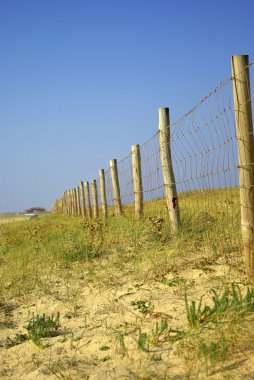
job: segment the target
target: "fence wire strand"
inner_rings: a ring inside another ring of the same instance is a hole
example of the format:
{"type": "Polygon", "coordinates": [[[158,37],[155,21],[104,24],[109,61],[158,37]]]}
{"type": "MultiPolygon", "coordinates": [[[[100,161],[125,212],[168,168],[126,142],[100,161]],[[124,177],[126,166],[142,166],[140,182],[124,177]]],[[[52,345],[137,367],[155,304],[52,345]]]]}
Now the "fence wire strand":
{"type": "MultiPolygon", "coordinates": [[[[212,242],[216,251],[216,229],[220,238],[219,230],[223,229],[225,241],[230,241],[229,249],[234,253],[235,258],[241,251],[240,226],[240,208],[239,195],[239,164],[235,116],[235,107],[233,99],[233,82],[240,79],[231,77],[224,81],[179,119],[171,123],[168,129],[176,188],[178,193],[178,203],[180,211],[181,228],[194,228],[202,233],[211,233],[212,242]]],[[[143,197],[145,218],[160,218],[166,229],[170,228],[169,214],[166,207],[164,183],[161,160],[161,153],[159,139],[159,132],[157,132],[140,146],[143,197]]],[[[118,176],[123,213],[130,217],[134,216],[134,188],[132,168],[132,153],[117,162],[118,176]]],[[[109,215],[115,215],[114,208],[114,196],[110,169],[105,171],[105,182],[107,203],[109,210],[109,215]]],[[[253,87],[253,75],[249,75],[251,79],[247,102],[253,106],[253,100],[251,96],[251,87],[253,87]]],[[[100,182],[97,178],[100,217],[101,215],[100,182]]],[[[253,71],[254,61],[248,65],[249,71],[253,71]]]]}

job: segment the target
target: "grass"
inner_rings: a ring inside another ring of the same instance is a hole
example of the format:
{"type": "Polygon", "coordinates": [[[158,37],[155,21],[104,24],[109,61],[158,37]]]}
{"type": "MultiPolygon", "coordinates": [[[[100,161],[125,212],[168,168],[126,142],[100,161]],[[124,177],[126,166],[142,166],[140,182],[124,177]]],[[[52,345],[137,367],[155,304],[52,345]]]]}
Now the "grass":
{"type": "Polygon", "coordinates": [[[28,333],[24,334],[16,334],[14,340],[7,336],[6,345],[8,348],[17,345],[21,344],[26,341],[31,339],[38,347],[43,347],[42,342],[42,338],[48,338],[56,336],[59,334],[58,330],[60,326],[60,313],[57,313],[56,317],[52,316],[46,316],[45,314],[34,316],[30,319],[25,327],[28,333]]]}
{"type": "MultiPolygon", "coordinates": [[[[106,222],[100,219],[96,221],[56,214],[46,215],[38,219],[0,225],[0,313],[3,317],[2,327],[10,339],[8,354],[13,361],[12,350],[18,350],[32,342],[46,353],[41,356],[34,350],[33,361],[46,376],[53,375],[59,378],[80,378],[101,373],[103,379],[105,367],[109,378],[166,379],[191,379],[224,376],[239,378],[247,376],[245,371],[251,367],[254,343],[253,335],[254,292],[252,286],[244,276],[241,261],[241,240],[237,199],[237,189],[203,192],[197,191],[181,194],[180,200],[182,225],[178,236],[170,236],[168,221],[162,201],[145,202],[145,219],[137,220],[131,218],[132,206],[126,206],[124,215],[120,217],[110,217],[106,222]],[[66,334],[59,339],[59,317],[57,313],[61,308],[61,324],[66,334]],[[240,366],[247,357],[248,365],[240,366]],[[18,320],[23,316],[23,324],[18,320]],[[41,345],[44,340],[49,343],[41,345]]],[[[19,376],[13,372],[12,377],[19,376]]]]}

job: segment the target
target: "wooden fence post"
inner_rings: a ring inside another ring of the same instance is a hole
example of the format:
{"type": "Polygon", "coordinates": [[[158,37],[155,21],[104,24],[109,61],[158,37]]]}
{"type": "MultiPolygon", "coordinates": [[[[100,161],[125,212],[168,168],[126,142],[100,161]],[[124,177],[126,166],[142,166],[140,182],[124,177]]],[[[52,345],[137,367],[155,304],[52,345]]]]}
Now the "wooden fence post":
{"type": "Polygon", "coordinates": [[[63,207],[62,196],[59,201],[59,212],[62,213],[63,213],[63,207]]]}
{"type": "Polygon", "coordinates": [[[79,187],[75,188],[77,189],[77,204],[78,208],[77,206],[77,211],[78,215],[81,215],[81,211],[80,198],[80,189],[79,187]]]}
{"type": "Polygon", "coordinates": [[[180,216],[176,186],[172,163],[171,151],[170,144],[170,132],[169,109],[167,108],[159,108],[159,137],[160,151],[164,184],[166,204],[168,210],[171,223],[171,231],[174,235],[179,230],[180,222],[180,216]]]}
{"type": "Polygon", "coordinates": [[[71,203],[72,215],[75,215],[75,205],[74,194],[74,190],[73,189],[69,190],[71,191],[71,203]]]}
{"type": "Polygon", "coordinates": [[[61,204],[62,208],[61,213],[64,213],[65,209],[65,193],[63,193],[61,199],[61,204]]]}
{"type": "Polygon", "coordinates": [[[77,194],[77,189],[75,188],[73,189],[74,193],[74,215],[77,216],[78,214],[78,209],[77,194]]]}
{"type": "Polygon", "coordinates": [[[65,191],[65,213],[68,214],[68,191],[65,191]]]}
{"type": "Polygon", "coordinates": [[[70,196],[69,191],[68,189],[66,193],[67,195],[67,214],[70,215],[70,196]]]}
{"type": "Polygon", "coordinates": [[[118,175],[117,165],[117,161],[116,159],[112,159],[111,161],[110,159],[110,169],[112,184],[113,190],[113,194],[115,211],[116,215],[122,215],[122,206],[121,202],[120,189],[118,175]]]}
{"type": "Polygon", "coordinates": [[[83,218],[85,218],[86,214],[85,201],[84,186],[83,181],[80,181],[80,195],[81,209],[81,213],[83,218]]]}
{"type": "Polygon", "coordinates": [[[142,178],[141,165],[140,146],[138,145],[133,145],[131,149],[132,151],[132,169],[133,181],[134,193],[135,213],[135,217],[139,218],[143,216],[143,193],[142,178]]]}
{"type": "Polygon", "coordinates": [[[92,191],[93,207],[93,215],[94,219],[98,218],[99,216],[98,201],[98,197],[97,184],[96,180],[92,180],[91,184],[92,186],[92,191]]]}
{"type": "Polygon", "coordinates": [[[92,216],[91,204],[90,195],[89,182],[85,182],[85,196],[87,207],[87,213],[86,213],[89,219],[90,218],[91,220],[92,216]]]}
{"type": "Polygon", "coordinates": [[[68,193],[68,197],[69,211],[69,215],[73,214],[72,213],[72,206],[71,195],[71,191],[69,188],[68,193]]]}
{"type": "Polygon", "coordinates": [[[69,215],[72,215],[72,200],[71,195],[71,191],[69,188],[68,192],[69,206],[69,215]]]}
{"type": "Polygon", "coordinates": [[[249,69],[249,60],[247,55],[234,55],[231,60],[232,66],[233,88],[236,127],[238,146],[239,170],[240,201],[241,209],[241,224],[244,252],[244,256],[247,274],[250,276],[254,276],[254,148],[253,131],[252,114],[249,69]]]}
{"type": "Polygon", "coordinates": [[[63,198],[64,202],[64,212],[66,215],[67,211],[67,193],[65,190],[63,198]]]}
{"type": "Polygon", "coordinates": [[[104,169],[100,169],[99,171],[100,189],[101,203],[102,211],[104,218],[107,218],[108,216],[107,204],[106,193],[105,176],[104,169]]]}

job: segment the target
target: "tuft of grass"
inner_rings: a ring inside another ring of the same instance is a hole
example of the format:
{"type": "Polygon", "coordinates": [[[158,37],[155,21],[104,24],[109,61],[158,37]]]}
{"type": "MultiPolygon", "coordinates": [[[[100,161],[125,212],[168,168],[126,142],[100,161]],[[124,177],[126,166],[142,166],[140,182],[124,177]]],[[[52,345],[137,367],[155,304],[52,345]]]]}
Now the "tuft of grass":
{"type": "Polygon", "coordinates": [[[60,313],[58,312],[56,316],[46,316],[45,314],[34,316],[33,317],[29,322],[25,328],[26,328],[28,332],[28,336],[35,344],[40,345],[41,345],[41,340],[42,338],[46,338],[53,337],[58,335],[58,330],[60,326],[60,313]]]}
{"type": "Polygon", "coordinates": [[[25,327],[28,333],[24,334],[17,333],[14,338],[7,337],[6,342],[6,347],[9,348],[23,343],[28,340],[32,340],[38,346],[42,347],[41,338],[48,338],[56,336],[59,334],[58,330],[60,326],[60,313],[58,312],[56,316],[46,316],[45,314],[34,316],[30,319],[28,323],[25,327]]]}
{"type": "Polygon", "coordinates": [[[198,346],[199,356],[204,363],[205,367],[205,371],[207,375],[215,368],[218,363],[223,362],[227,359],[229,351],[229,344],[227,340],[222,335],[218,341],[214,341],[206,342],[202,339],[200,341],[198,346]]]}
{"type": "Polygon", "coordinates": [[[177,276],[171,279],[164,279],[163,278],[162,283],[169,286],[170,287],[179,286],[177,285],[182,285],[186,284],[186,279],[177,276]]]}
{"type": "Polygon", "coordinates": [[[215,319],[220,319],[231,314],[233,314],[235,318],[250,313],[254,311],[254,289],[247,287],[246,293],[244,296],[238,284],[231,284],[231,288],[226,287],[220,296],[213,288],[211,291],[213,295],[212,300],[213,306],[203,305],[202,301],[203,297],[201,297],[197,305],[195,301],[188,302],[187,296],[185,292],[185,302],[187,318],[190,327],[194,328],[198,327],[202,324],[212,321],[215,319]]]}

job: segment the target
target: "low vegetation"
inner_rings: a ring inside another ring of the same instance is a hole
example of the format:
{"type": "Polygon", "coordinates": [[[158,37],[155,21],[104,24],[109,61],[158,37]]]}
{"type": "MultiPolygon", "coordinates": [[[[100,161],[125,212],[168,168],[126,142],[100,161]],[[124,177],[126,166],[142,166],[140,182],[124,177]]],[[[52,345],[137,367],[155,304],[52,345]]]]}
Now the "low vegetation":
{"type": "Polygon", "coordinates": [[[201,197],[193,193],[185,202],[185,210],[182,216],[182,229],[176,237],[170,235],[165,215],[159,214],[151,202],[149,215],[142,220],[134,220],[128,217],[128,207],[123,217],[111,217],[107,220],[90,221],[64,215],[46,215],[35,220],[30,220],[0,225],[0,346],[1,358],[0,377],[4,379],[24,379],[29,378],[52,379],[226,379],[245,379],[253,377],[254,369],[254,286],[245,276],[241,261],[241,243],[238,218],[233,197],[232,204],[227,204],[224,212],[224,194],[209,194],[222,207],[209,210],[203,205],[201,197]],[[187,221],[192,212],[194,203],[199,197],[199,208],[192,217],[192,225],[187,221]]]}

